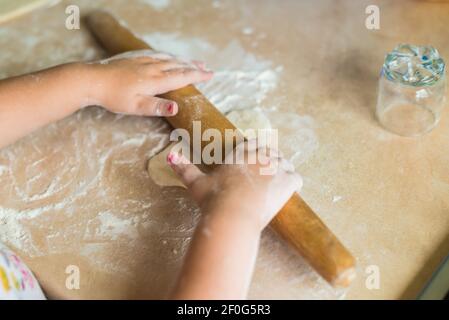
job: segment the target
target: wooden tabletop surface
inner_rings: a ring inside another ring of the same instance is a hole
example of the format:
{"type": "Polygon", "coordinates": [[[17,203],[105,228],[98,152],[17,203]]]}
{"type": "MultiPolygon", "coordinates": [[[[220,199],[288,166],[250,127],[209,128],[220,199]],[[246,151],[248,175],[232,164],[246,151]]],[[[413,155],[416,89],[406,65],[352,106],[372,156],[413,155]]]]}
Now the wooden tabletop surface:
{"type": "MultiPolygon", "coordinates": [[[[296,166],[304,178],[303,197],[358,259],[358,277],[347,291],[335,291],[316,275],[300,257],[268,230],[264,234],[249,298],[323,299],[336,298],[414,298],[449,251],[449,110],[445,108],[439,127],[421,138],[403,138],[389,133],[380,127],[374,116],[378,77],[385,53],[399,43],[432,44],[449,62],[449,1],[352,1],[348,0],[282,1],[257,0],[241,1],[149,1],[62,1],[54,7],[43,9],[0,26],[0,78],[32,71],[63,62],[99,58],[102,54],[86,29],[68,30],[64,27],[66,5],[79,4],[83,15],[96,8],[106,8],[125,21],[132,30],[143,36],[156,33],[176,34],[189,39],[202,39],[218,48],[224,48],[234,40],[248,53],[282,67],[278,84],[263,101],[262,107],[276,105],[278,110],[299,115],[311,120],[318,144],[308,159],[296,166]],[[365,7],[374,3],[380,7],[380,30],[367,30],[365,7]],[[376,270],[380,275],[379,288],[372,288],[367,284],[376,270]]],[[[18,251],[38,277],[50,297],[95,298],[164,298],[172,285],[199,214],[185,192],[176,188],[160,189],[144,173],[150,151],[166,140],[169,129],[162,121],[115,116],[91,107],[21,140],[0,152],[0,175],[0,239],[18,251]],[[66,268],[69,264],[80,267],[81,290],[70,290],[65,286],[66,268]],[[134,144],[122,142],[150,131],[160,132],[134,144]]]]}

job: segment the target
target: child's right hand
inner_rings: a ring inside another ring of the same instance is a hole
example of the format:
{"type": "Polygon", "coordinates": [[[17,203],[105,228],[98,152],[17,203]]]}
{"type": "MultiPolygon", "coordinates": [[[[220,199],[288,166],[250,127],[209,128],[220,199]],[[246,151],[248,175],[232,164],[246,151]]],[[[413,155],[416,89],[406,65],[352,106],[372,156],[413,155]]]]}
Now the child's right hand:
{"type": "Polygon", "coordinates": [[[176,102],[156,97],[155,96],[184,87],[190,84],[206,81],[212,78],[213,73],[205,68],[204,63],[196,61],[187,61],[181,60],[171,55],[150,50],[143,50],[139,51],[128,52],[111,58],[87,65],[89,86],[87,105],[95,104],[100,105],[112,112],[117,113],[148,116],[174,116],[178,110],[176,102]]]}
{"type": "MultiPolygon", "coordinates": [[[[276,170],[271,175],[261,174],[261,169],[268,167],[268,163],[262,164],[260,160],[253,164],[248,164],[248,160],[243,164],[223,164],[211,173],[206,175],[184,157],[176,153],[170,153],[167,158],[169,164],[188,188],[192,196],[206,215],[224,215],[228,219],[243,220],[256,228],[260,231],[267,226],[274,216],[278,213],[295,191],[299,191],[302,186],[302,178],[295,172],[292,164],[280,156],[276,150],[271,150],[268,154],[269,160],[276,170]]],[[[236,148],[236,150],[243,150],[252,156],[257,155],[257,159],[264,159],[259,157],[260,153],[267,154],[266,150],[258,149],[256,139],[245,143],[245,148],[236,148]]]]}
{"type": "Polygon", "coordinates": [[[284,159],[275,151],[266,152],[265,148],[259,148],[255,139],[236,146],[235,153],[240,164],[227,164],[235,163],[233,153],[228,154],[225,158],[225,162],[210,174],[204,174],[184,157],[173,151],[167,156],[167,161],[188,188],[191,194],[201,208],[203,216],[199,222],[192,239],[172,297],[176,299],[244,299],[247,294],[256,259],[261,232],[284,205],[295,191],[301,187],[302,183],[300,176],[295,173],[293,165],[284,159]]]}

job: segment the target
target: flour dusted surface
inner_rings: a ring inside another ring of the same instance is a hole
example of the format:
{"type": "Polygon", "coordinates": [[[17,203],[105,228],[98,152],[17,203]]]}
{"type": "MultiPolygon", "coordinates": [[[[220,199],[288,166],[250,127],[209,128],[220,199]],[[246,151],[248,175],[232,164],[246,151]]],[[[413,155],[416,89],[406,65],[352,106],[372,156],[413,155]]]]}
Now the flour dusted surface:
{"type": "MultiPolygon", "coordinates": [[[[101,297],[104,292],[95,292],[96,285],[105,281],[109,286],[114,278],[135,287],[133,295],[149,297],[162,297],[168,292],[182,259],[199,216],[199,211],[184,191],[177,188],[160,189],[148,177],[145,170],[148,159],[164,148],[168,141],[169,126],[162,120],[114,115],[95,106],[81,111],[66,119],[42,129],[0,151],[0,239],[22,255],[41,278],[50,279],[56,275],[48,274],[47,268],[57,264],[60,259],[81,266],[83,272],[95,272],[97,276],[83,293],[87,296],[101,297]],[[139,283],[132,283],[137,276],[139,283]]],[[[217,74],[210,83],[200,85],[199,89],[224,113],[260,108],[266,111],[272,121],[289,115],[284,112],[277,112],[282,99],[266,99],[274,93],[282,81],[283,67],[255,54],[235,39],[221,45],[197,36],[191,37],[175,32],[144,33],[144,38],[156,48],[184,56],[206,60],[217,74]]],[[[92,48],[96,45],[81,34],[61,35],[57,20],[36,16],[31,17],[33,23],[47,26],[48,33],[38,33],[23,26],[2,28],[0,44],[4,45],[12,38],[18,39],[18,52],[1,51],[1,78],[27,72],[67,61],[99,59],[101,55],[92,48]]],[[[264,234],[252,289],[261,297],[283,297],[283,293],[275,290],[263,289],[268,283],[259,281],[272,272],[276,274],[280,264],[292,266],[292,272],[283,280],[290,284],[293,290],[298,286],[305,286],[304,297],[334,297],[338,295],[319,279],[304,262],[267,230],[264,234]]],[[[286,135],[297,136],[306,148],[297,156],[299,165],[309,158],[318,145],[313,119],[305,115],[295,115],[286,135]]],[[[288,150],[290,157],[294,157],[299,150],[288,150]]],[[[248,31],[244,36],[251,36],[248,31]]]]}

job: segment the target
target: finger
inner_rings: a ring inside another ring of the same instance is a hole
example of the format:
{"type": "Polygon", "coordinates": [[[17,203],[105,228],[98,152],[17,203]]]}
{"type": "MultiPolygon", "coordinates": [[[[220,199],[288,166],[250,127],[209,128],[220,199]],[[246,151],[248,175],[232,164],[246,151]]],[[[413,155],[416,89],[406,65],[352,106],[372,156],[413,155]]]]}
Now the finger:
{"type": "Polygon", "coordinates": [[[167,161],[171,167],[179,177],[184,184],[188,187],[192,185],[195,181],[205,175],[197,166],[193,164],[185,157],[175,152],[170,152],[167,157],[167,161]]]}
{"type": "Polygon", "coordinates": [[[204,70],[193,64],[186,64],[186,65],[179,68],[175,68],[166,70],[165,73],[166,74],[170,76],[177,77],[183,79],[187,78],[191,81],[196,82],[202,81],[202,79],[213,74],[214,73],[210,70],[204,70]]]}
{"type": "Polygon", "coordinates": [[[281,152],[281,151],[278,150],[273,148],[266,148],[266,154],[271,158],[283,158],[283,156],[281,152]]]}
{"type": "Polygon", "coordinates": [[[236,146],[233,152],[230,153],[235,153],[238,158],[244,157],[255,151],[257,151],[257,139],[251,139],[247,141],[243,141],[236,145],[236,146]]]}
{"type": "Polygon", "coordinates": [[[135,112],[136,115],[153,116],[159,116],[164,117],[173,116],[177,114],[179,108],[176,102],[156,97],[150,96],[141,96],[141,98],[137,105],[135,112]]]}
{"type": "Polygon", "coordinates": [[[132,58],[130,59],[132,59],[140,64],[146,65],[151,64],[157,63],[159,60],[154,59],[153,57],[147,56],[137,56],[132,58]]]}
{"type": "MultiPolygon", "coordinates": [[[[161,61],[156,64],[159,69],[160,70],[164,72],[172,70],[189,68],[193,67],[188,64],[187,63],[175,60],[171,60],[167,61],[161,61]]],[[[149,64],[152,66],[155,64],[149,64]]]]}
{"type": "Polygon", "coordinates": [[[175,56],[171,54],[162,52],[157,52],[148,56],[156,60],[160,60],[163,61],[175,59],[175,56]]]}
{"type": "Polygon", "coordinates": [[[135,55],[136,58],[147,58],[150,63],[155,63],[159,61],[166,61],[173,60],[175,57],[172,55],[167,53],[159,52],[151,52],[143,51],[140,55],[139,53],[141,52],[136,52],[135,55]]]}
{"type": "Polygon", "coordinates": [[[283,157],[282,152],[275,148],[270,147],[266,140],[264,139],[253,138],[253,139],[248,140],[245,145],[245,149],[250,152],[256,151],[260,152],[264,152],[271,157],[283,157]]]}
{"type": "MultiPolygon", "coordinates": [[[[160,69],[161,70],[165,72],[171,72],[171,71],[175,72],[185,70],[195,69],[208,72],[209,71],[206,67],[205,63],[201,61],[195,60],[190,61],[186,60],[176,59],[173,59],[169,60],[162,60],[155,64],[157,64],[157,65],[160,69]]],[[[154,65],[154,63],[153,63],[149,65],[154,65]]]]}
{"type": "Polygon", "coordinates": [[[206,81],[211,79],[213,76],[213,72],[207,71],[203,71],[198,69],[190,68],[183,68],[179,69],[174,69],[163,72],[167,76],[161,79],[157,94],[158,94],[182,88],[188,85],[206,81]]]}
{"type": "Polygon", "coordinates": [[[192,60],[192,63],[200,69],[204,71],[209,71],[206,66],[205,62],[197,60],[192,60]]]}
{"type": "Polygon", "coordinates": [[[261,158],[265,159],[266,158],[271,159],[282,158],[282,153],[278,150],[274,148],[271,148],[261,142],[261,140],[256,139],[252,139],[248,141],[247,141],[245,145],[245,149],[248,153],[252,153],[257,152],[258,157],[261,158]]]}
{"type": "Polygon", "coordinates": [[[257,138],[253,138],[255,139],[248,140],[245,145],[245,149],[248,151],[257,151],[257,150],[259,147],[257,138]]]}
{"type": "Polygon", "coordinates": [[[174,56],[170,55],[170,54],[158,52],[151,50],[144,49],[144,50],[131,51],[120,54],[113,56],[103,61],[108,61],[106,62],[117,60],[134,60],[140,63],[153,63],[159,61],[165,61],[174,59],[174,56]]]}

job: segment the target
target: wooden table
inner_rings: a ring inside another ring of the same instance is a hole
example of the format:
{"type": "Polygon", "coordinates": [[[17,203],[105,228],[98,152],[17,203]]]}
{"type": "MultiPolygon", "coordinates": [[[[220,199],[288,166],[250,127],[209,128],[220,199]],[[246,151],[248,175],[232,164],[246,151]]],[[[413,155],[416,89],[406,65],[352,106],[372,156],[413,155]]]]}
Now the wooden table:
{"type": "MultiPolygon", "coordinates": [[[[283,68],[278,86],[262,104],[266,106],[275,105],[283,112],[291,112],[312,118],[319,145],[308,160],[297,167],[305,181],[302,196],[355,255],[359,264],[358,278],[347,291],[335,291],[313,273],[303,261],[268,229],[264,234],[249,298],[325,299],[334,298],[414,298],[438,264],[449,251],[449,112],[445,109],[440,125],[428,135],[414,139],[402,138],[384,131],[374,119],[378,73],[385,53],[399,43],[433,44],[449,62],[448,28],[449,2],[443,1],[259,1],[201,1],[192,9],[191,2],[171,0],[165,6],[151,6],[151,1],[63,1],[51,9],[41,10],[0,27],[0,77],[11,76],[69,61],[94,59],[101,56],[101,52],[84,27],[79,30],[65,30],[65,7],[73,2],[80,5],[82,15],[95,8],[105,7],[126,21],[130,28],[143,35],[155,32],[178,33],[182,36],[200,38],[220,48],[235,40],[246,50],[283,68]],[[381,12],[381,29],[373,31],[365,28],[365,7],[371,4],[379,5],[381,12]],[[365,284],[373,265],[380,273],[380,288],[369,290],[365,284]],[[252,37],[241,31],[249,26],[254,33],[252,37]]],[[[175,188],[160,189],[145,174],[145,164],[154,149],[167,141],[168,127],[160,120],[116,116],[91,107],[21,140],[0,153],[0,237],[29,263],[51,298],[162,298],[172,285],[199,214],[185,192],[175,188]],[[78,266],[81,274],[80,290],[68,290],[65,285],[68,265],[78,266]],[[160,134],[146,136],[155,130],[160,134]]]]}

